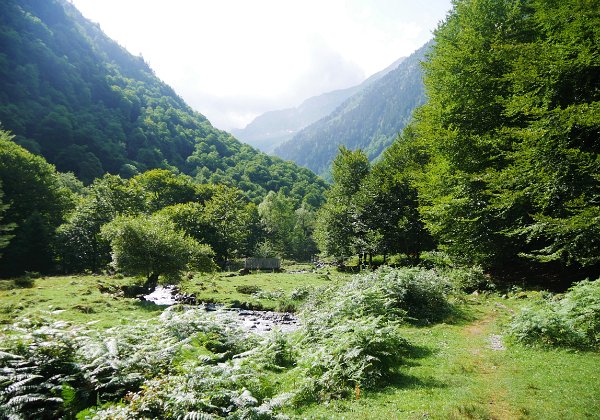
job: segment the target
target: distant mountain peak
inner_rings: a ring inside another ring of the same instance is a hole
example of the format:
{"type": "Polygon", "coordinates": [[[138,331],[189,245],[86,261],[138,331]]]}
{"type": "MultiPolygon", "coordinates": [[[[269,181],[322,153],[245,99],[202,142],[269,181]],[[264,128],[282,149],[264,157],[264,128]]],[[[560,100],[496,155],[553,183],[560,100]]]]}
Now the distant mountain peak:
{"type": "Polygon", "coordinates": [[[366,86],[347,98],[331,113],[297,132],[292,138],[287,140],[274,149],[274,154],[287,160],[291,160],[320,174],[326,176],[340,144],[352,149],[360,148],[366,151],[370,159],[375,159],[391,144],[393,140],[409,121],[414,109],[424,103],[425,97],[420,64],[424,59],[431,41],[407,58],[399,60],[381,72],[374,75],[365,82],[366,86]]]}
{"type": "Polygon", "coordinates": [[[268,153],[272,152],[279,145],[289,140],[302,129],[328,115],[332,112],[347,99],[359,92],[378,80],[397,67],[406,57],[402,57],[384,69],[374,74],[358,85],[344,89],[335,90],[311,97],[305,100],[297,107],[271,111],[262,114],[257,117],[243,129],[235,129],[231,132],[241,140],[268,153]]]}

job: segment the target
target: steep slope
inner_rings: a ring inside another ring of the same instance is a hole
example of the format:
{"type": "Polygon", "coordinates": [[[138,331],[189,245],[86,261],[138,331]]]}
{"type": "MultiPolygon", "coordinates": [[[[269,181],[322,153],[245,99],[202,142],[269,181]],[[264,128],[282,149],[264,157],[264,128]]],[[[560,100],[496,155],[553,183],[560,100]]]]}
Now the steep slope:
{"type": "Polygon", "coordinates": [[[157,78],[142,58],[133,56],[105,35],[96,24],[89,22],[67,0],[3,0],[0,6],[0,123],[16,135],[16,141],[35,153],[41,154],[61,171],[71,171],[87,183],[105,172],[128,176],[147,169],[160,167],[173,168],[194,176],[201,182],[222,182],[239,186],[252,198],[257,200],[268,191],[285,187],[299,197],[308,194],[318,198],[325,185],[308,171],[262,154],[235,139],[228,133],[215,129],[205,117],[194,111],[167,85],[157,78]]]}
{"type": "Polygon", "coordinates": [[[278,146],[293,137],[297,132],[331,113],[346,100],[364,89],[396,68],[406,58],[402,57],[383,70],[371,76],[359,85],[326,93],[307,99],[298,107],[268,112],[257,117],[243,129],[232,130],[233,134],[241,140],[266,152],[271,152],[278,146]]]}
{"type": "Polygon", "coordinates": [[[376,159],[410,120],[413,110],[424,103],[425,97],[420,63],[423,61],[430,44],[428,43],[403,61],[398,67],[348,99],[329,115],[300,131],[290,140],[284,143],[274,150],[275,155],[291,160],[320,174],[327,175],[330,165],[337,153],[339,144],[352,149],[363,148],[371,160],[376,159]]]}

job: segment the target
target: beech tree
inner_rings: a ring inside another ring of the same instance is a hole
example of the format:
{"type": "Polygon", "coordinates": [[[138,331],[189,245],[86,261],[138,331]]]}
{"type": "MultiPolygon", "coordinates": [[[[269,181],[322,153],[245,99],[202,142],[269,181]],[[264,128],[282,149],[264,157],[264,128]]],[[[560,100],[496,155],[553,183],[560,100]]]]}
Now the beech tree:
{"type": "MultiPolygon", "coordinates": [[[[13,237],[10,233],[16,226],[13,222],[9,224],[0,224],[0,250],[1,250],[7,246],[13,237]]],[[[2,221],[4,211],[10,206],[3,203],[3,197],[4,195],[1,182],[0,183],[0,221],[2,221]]],[[[0,251],[0,257],[3,256],[0,251]]]]}
{"type": "Polygon", "coordinates": [[[363,181],[367,176],[370,170],[370,165],[367,157],[361,150],[351,151],[343,146],[340,146],[338,154],[333,162],[332,173],[334,183],[332,187],[326,194],[326,202],[319,211],[315,231],[315,236],[319,249],[326,255],[334,256],[340,260],[355,254],[355,244],[360,233],[357,221],[356,207],[353,198],[360,191],[363,181]]]}
{"type": "Polygon", "coordinates": [[[73,193],[64,187],[54,167],[45,161],[42,157],[34,155],[12,141],[13,136],[7,132],[0,130],[0,180],[4,194],[4,202],[10,205],[5,207],[2,222],[14,227],[11,233],[14,236],[4,249],[0,262],[0,276],[15,276],[27,271],[50,272],[54,267],[54,259],[53,250],[51,246],[57,226],[61,224],[66,214],[73,206],[73,193]]]}
{"type": "Polygon", "coordinates": [[[177,283],[183,270],[190,269],[201,271],[209,271],[215,268],[211,258],[214,254],[208,245],[203,245],[176,228],[175,224],[167,218],[161,215],[155,215],[150,217],[142,216],[133,217],[129,216],[120,216],[102,227],[102,236],[109,241],[112,251],[113,264],[118,269],[133,275],[142,275],[146,277],[144,287],[149,293],[156,288],[160,275],[167,283],[177,283]]]}
{"type": "Polygon", "coordinates": [[[600,24],[598,0],[568,0],[562,1],[457,0],[447,19],[435,32],[435,44],[425,67],[428,102],[416,115],[416,141],[427,149],[429,157],[418,183],[420,210],[427,228],[442,247],[457,260],[490,268],[512,267],[522,257],[542,262],[557,262],[563,267],[592,267],[600,262],[600,211],[599,160],[597,139],[600,128],[600,56],[599,52],[600,24]]]}

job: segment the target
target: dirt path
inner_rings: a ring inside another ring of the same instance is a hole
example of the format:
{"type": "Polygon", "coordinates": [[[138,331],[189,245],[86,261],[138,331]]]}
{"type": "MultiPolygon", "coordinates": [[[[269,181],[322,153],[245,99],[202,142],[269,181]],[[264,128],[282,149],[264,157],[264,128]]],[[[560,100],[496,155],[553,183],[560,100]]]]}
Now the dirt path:
{"type": "Polygon", "coordinates": [[[480,378],[481,383],[485,386],[485,400],[480,402],[486,405],[485,409],[489,414],[490,418],[497,420],[511,419],[515,419],[521,416],[514,410],[506,400],[507,391],[503,386],[500,377],[501,370],[506,368],[506,366],[497,366],[493,358],[493,353],[507,351],[502,341],[502,336],[492,333],[500,313],[505,308],[500,308],[496,307],[491,310],[482,318],[466,326],[462,333],[467,337],[470,344],[468,350],[473,356],[473,365],[474,371],[480,378]]]}

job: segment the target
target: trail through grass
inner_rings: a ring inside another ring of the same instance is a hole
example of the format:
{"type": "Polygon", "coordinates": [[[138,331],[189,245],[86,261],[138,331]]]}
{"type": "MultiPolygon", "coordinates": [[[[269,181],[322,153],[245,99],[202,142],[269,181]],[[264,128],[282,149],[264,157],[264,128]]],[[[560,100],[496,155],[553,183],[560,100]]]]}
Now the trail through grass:
{"type": "Polygon", "coordinates": [[[359,400],[331,402],[327,405],[316,405],[293,412],[294,417],[310,419],[496,419],[595,419],[600,411],[600,353],[532,348],[510,343],[503,333],[512,311],[518,311],[525,301],[515,299],[503,300],[497,297],[471,296],[460,303],[462,314],[446,323],[425,327],[406,327],[402,333],[415,346],[412,358],[393,383],[381,390],[362,393],[359,400]],[[506,350],[494,350],[501,343],[506,350]]]}

